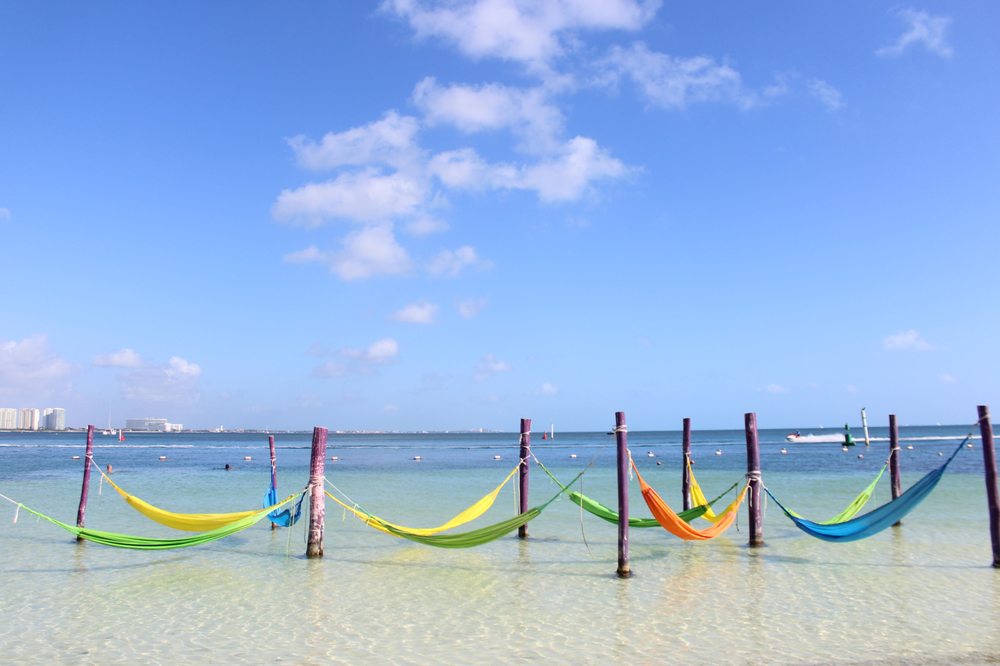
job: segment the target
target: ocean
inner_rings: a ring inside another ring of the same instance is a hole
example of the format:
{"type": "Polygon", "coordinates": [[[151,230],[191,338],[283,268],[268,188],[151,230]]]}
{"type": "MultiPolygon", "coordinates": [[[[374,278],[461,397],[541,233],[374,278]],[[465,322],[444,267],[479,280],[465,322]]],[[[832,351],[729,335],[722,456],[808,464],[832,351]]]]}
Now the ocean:
{"type": "MultiPolygon", "coordinates": [[[[528,539],[510,536],[467,551],[436,549],[384,535],[327,501],[324,558],[305,560],[305,519],[290,529],[271,530],[266,521],[237,535],[199,547],[173,551],[130,551],[86,543],[6,502],[0,502],[0,663],[219,663],[223,662],[449,664],[573,662],[776,664],[906,663],[996,663],[1000,658],[1000,571],[993,568],[979,438],[960,452],[934,493],[898,526],[863,541],[841,544],[818,541],[797,530],[773,503],[764,507],[764,547],[747,548],[746,507],[733,528],[714,541],[683,543],[659,528],[630,530],[632,579],[617,579],[617,529],[560,498],[528,526],[528,539]]],[[[329,433],[326,475],[351,500],[387,520],[414,527],[439,525],[496,486],[518,461],[518,433],[340,434],[329,433]]],[[[128,433],[126,442],[97,434],[94,461],[113,465],[116,484],[156,505],[178,512],[224,512],[257,508],[268,486],[270,469],[266,435],[230,433],[128,433]]],[[[835,429],[800,431],[818,441],[788,443],[785,431],[760,431],[763,482],[786,506],[819,521],[838,512],[874,477],[888,456],[887,429],[872,428],[873,445],[841,449],[835,429]]],[[[0,433],[0,493],[68,523],[75,522],[83,461],[84,433],[0,433]]],[[[557,433],[551,441],[532,434],[532,451],[566,482],[583,469],[582,492],[615,507],[615,437],[604,433],[557,433]]],[[[694,431],[695,474],[709,496],[744,478],[746,467],[743,431],[694,431]]],[[[675,508],[680,507],[680,432],[629,432],[629,445],[645,479],[675,508]]],[[[900,427],[903,489],[949,456],[969,427],[900,427]]],[[[87,512],[88,528],[150,536],[176,536],[132,510],[94,473],[87,512]]],[[[307,484],[310,434],[276,434],[280,497],[307,484]]],[[[503,520],[515,512],[515,496],[508,485],[488,514],[460,531],[503,520]]],[[[532,506],[549,498],[558,488],[533,464],[529,489],[532,506]]],[[[630,500],[632,516],[649,516],[633,479],[630,500]]],[[[869,506],[889,501],[889,478],[884,475],[869,506]]]]}

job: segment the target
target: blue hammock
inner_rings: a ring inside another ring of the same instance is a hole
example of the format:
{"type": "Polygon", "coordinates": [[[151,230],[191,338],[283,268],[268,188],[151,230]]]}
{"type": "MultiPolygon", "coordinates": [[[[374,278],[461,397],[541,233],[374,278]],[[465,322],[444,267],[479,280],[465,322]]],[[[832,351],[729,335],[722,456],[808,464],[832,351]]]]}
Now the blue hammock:
{"type": "Polygon", "coordinates": [[[970,438],[966,437],[942,466],[931,471],[897,498],[867,513],[842,523],[826,525],[795,516],[765,487],[767,493],[799,529],[816,538],[833,542],[848,542],[867,538],[885,529],[899,521],[913,509],[933,491],[948,466],[970,438]]]}
{"type": "MultiPolygon", "coordinates": [[[[296,524],[301,516],[302,504],[306,494],[307,493],[303,493],[293,507],[273,511],[268,516],[269,520],[274,524],[280,527],[290,527],[296,524]]],[[[266,508],[272,506],[278,502],[277,489],[272,485],[264,496],[262,508],[266,508]]]]}

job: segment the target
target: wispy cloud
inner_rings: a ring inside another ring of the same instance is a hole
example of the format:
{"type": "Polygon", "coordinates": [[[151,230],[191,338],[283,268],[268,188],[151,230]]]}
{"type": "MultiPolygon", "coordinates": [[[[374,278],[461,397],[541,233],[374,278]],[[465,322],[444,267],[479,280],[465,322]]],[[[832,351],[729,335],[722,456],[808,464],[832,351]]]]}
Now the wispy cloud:
{"type": "Polygon", "coordinates": [[[512,369],[508,363],[499,359],[490,352],[481,358],[477,364],[474,376],[477,381],[484,381],[499,373],[508,372],[512,369]]]}
{"type": "Polygon", "coordinates": [[[905,31],[894,43],[877,49],[875,54],[885,57],[896,57],[901,55],[913,46],[922,46],[928,51],[943,58],[949,58],[953,55],[953,51],[947,40],[947,31],[951,21],[950,17],[941,16],[935,17],[924,11],[919,11],[912,8],[904,8],[895,13],[905,24],[905,31]]]}
{"type": "Polygon", "coordinates": [[[550,396],[558,394],[558,388],[554,385],[548,382],[543,382],[539,390],[542,395],[550,396]]]}
{"type": "Polygon", "coordinates": [[[396,340],[392,338],[383,338],[372,343],[365,348],[343,348],[337,353],[338,359],[327,361],[316,367],[313,372],[316,376],[330,378],[340,377],[355,374],[372,374],[377,366],[389,364],[399,356],[399,346],[396,340]]]}
{"type": "Polygon", "coordinates": [[[762,389],[763,392],[771,394],[781,394],[788,393],[789,389],[782,385],[772,383],[765,386],[762,389]]]}
{"type": "Polygon", "coordinates": [[[830,84],[820,79],[811,79],[806,83],[809,93],[818,100],[830,111],[837,111],[841,109],[845,106],[841,92],[830,84]]]}
{"type": "Polygon", "coordinates": [[[402,275],[410,271],[413,263],[407,252],[397,241],[391,225],[369,226],[353,231],[342,239],[340,251],[322,251],[313,244],[302,250],[286,254],[283,260],[288,263],[325,263],[331,271],[347,282],[382,275],[402,275]]]}
{"type": "Polygon", "coordinates": [[[394,111],[388,111],[381,120],[337,133],[328,133],[318,143],[300,134],[287,141],[295,153],[299,165],[310,170],[332,169],[344,166],[363,166],[373,164],[382,164],[395,167],[402,167],[410,164],[420,156],[416,141],[419,125],[416,117],[402,116],[394,111]]]}
{"type": "Polygon", "coordinates": [[[393,319],[399,322],[421,324],[433,324],[439,309],[437,305],[424,301],[420,301],[405,306],[391,315],[393,319]]]}
{"type": "Polygon", "coordinates": [[[94,366],[101,367],[135,368],[143,365],[140,355],[134,350],[130,348],[124,348],[120,350],[106,354],[102,354],[95,357],[92,363],[94,366]]]}
{"type": "Polygon", "coordinates": [[[948,373],[945,373],[940,376],[940,382],[947,384],[955,384],[958,380],[952,375],[948,373]]]}
{"type": "Polygon", "coordinates": [[[11,218],[11,211],[7,208],[0,208],[0,223],[8,222],[11,218]]]}
{"type": "Polygon", "coordinates": [[[473,298],[463,300],[457,303],[457,309],[461,317],[465,319],[471,319],[475,317],[485,309],[488,303],[485,298],[473,298]]]}
{"type": "Polygon", "coordinates": [[[883,349],[891,351],[930,351],[934,347],[919,334],[916,330],[910,329],[885,337],[883,341],[883,349]]]}
{"type": "Polygon", "coordinates": [[[463,246],[453,250],[443,250],[427,264],[427,269],[430,274],[435,276],[454,277],[458,275],[467,267],[489,268],[491,264],[481,259],[473,246],[463,246]]]}
{"type": "Polygon", "coordinates": [[[0,393],[13,392],[17,395],[22,395],[29,390],[50,390],[54,382],[68,379],[73,371],[71,364],[54,353],[49,347],[47,334],[35,334],[18,341],[0,339],[0,393]]]}
{"type": "Polygon", "coordinates": [[[178,356],[172,356],[164,365],[143,365],[124,372],[119,378],[122,394],[125,399],[144,403],[163,404],[190,404],[198,398],[197,382],[202,372],[201,367],[197,364],[178,356]]]}

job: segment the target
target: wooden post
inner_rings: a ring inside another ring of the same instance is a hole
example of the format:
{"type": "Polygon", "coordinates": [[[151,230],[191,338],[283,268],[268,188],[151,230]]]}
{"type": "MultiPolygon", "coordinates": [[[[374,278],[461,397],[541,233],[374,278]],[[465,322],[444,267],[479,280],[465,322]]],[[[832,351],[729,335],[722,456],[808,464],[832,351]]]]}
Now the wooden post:
{"type": "Polygon", "coordinates": [[[682,492],[683,510],[688,510],[691,508],[690,485],[690,473],[689,464],[691,453],[691,418],[683,418],[683,425],[682,452],[682,492]]]}
{"type": "Polygon", "coordinates": [[[627,442],[627,426],[624,412],[616,412],[616,428],[618,499],[619,520],[618,525],[618,560],[617,575],[621,578],[629,578],[632,574],[629,561],[629,460],[627,442]]]}
{"type": "MultiPolygon", "coordinates": [[[[276,489],[277,488],[276,477],[276,460],[275,441],[273,435],[269,435],[269,447],[271,466],[271,486],[276,489]]],[[[273,522],[271,522],[271,529],[276,530],[278,526],[273,522]]]]}
{"type": "MultiPolygon", "coordinates": [[[[89,485],[93,455],[94,425],[88,425],[82,484],[80,500],[78,508],[77,523],[77,527],[82,528],[85,526],[85,515],[89,491],[89,485]]],[[[77,541],[83,541],[82,537],[77,536],[77,541]]]]}
{"type": "Polygon", "coordinates": [[[749,502],[748,506],[749,538],[748,545],[753,548],[764,545],[762,523],[761,478],[759,444],[756,417],[756,413],[745,413],[745,432],[747,451],[747,476],[749,483],[749,502]]]}
{"type": "Polygon", "coordinates": [[[317,558],[323,556],[323,544],[325,509],[324,481],[327,429],[322,427],[314,427],[312,445],[309,482],[311,486],[310,515],[306,558],[317,558]]]}
{"type": "MultiPolygon", "coordinates": [[[[896,415],[890,413],[889,418],[890,442],[890,451],[889,462],[890,480],[891,498],[894,500],[901,495],[901,482],[899,464],[899,455],[900,451],[898,427],[896,415]]],[[[898,521],[892,525],[897,526],[901,525],[901,521],[898,521]]]]}
{"type": "MultiPolygon", "coordinates": [[[[519,472],[519,513],[522,514],[528,512],[528,505],[530,441],[531,419],[522,418],[520,421],[520,446],[519,457],[520,461],[519,472]]],[[[518,528],[518,536],[523,539],[527,537],[527,525],[523,525],[518,528]]]]}
{"type": "Polygon", "coordinates": [[[994,445],[994,440],[988,406],[982,405],[978,407],[979,421],[982,443],[989,516],[994,568],[1000,568],[1000,499],[998,499],[997,472],[997,466],[994,445]]]}

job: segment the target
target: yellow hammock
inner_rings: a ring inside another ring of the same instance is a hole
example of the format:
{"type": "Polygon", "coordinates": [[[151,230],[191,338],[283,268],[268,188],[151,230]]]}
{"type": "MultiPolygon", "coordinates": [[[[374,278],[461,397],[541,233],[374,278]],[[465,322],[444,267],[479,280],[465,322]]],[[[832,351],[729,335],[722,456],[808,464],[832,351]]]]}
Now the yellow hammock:
{"type": "Polygon", "coordinates": [[[746,495],[749,485],[747,485],[719,516],[719,520],[712,526],[703,530],[697,530],[681,519],[643,479],[633,460],[632,467],[639,482],[642,495],[653,516],[665,530],[684,540],[706,540],[716,537],[730,527],[737,517],[738,510],[746,495]]]}
{"type": "Polygon", "coordinates": [[[693,506],[707,506],[706,512],[700,516],[712,523],[717,523],[722,519],[721,515],[714,513],[694,475],[690,457],[687,457],[687,464],[689,475],[689,489],[693,506]]]}
{"type": "Polygon", "coordinates": [[[347,504],[327,491],[325,495],[352,513],[367,525],[387,534],[393,534],[390,530],[386,529],[383,525],[391,526],[395,530],[418,536],[430,536],[467,523],[483,515],[495,502],[497,497],[502,489],[511,479],[521,466],[517,465],[496,488],[473,504],[440,526],[431,528],[409,528],[395,524],[358,509],[347,504]]]}
{"type": "Polygon", "coordinates": [[[117,485],[102,471],[102,475],[105,479],[125,500],[131,507],[148,518],[165,526],[184,531],[196,532],[211,531],[260,512],[263,509],[255,509],[247,511],[227,513],[177,513],[165,510],[152,505],[139,498],[129,494],[117,485]]]}

